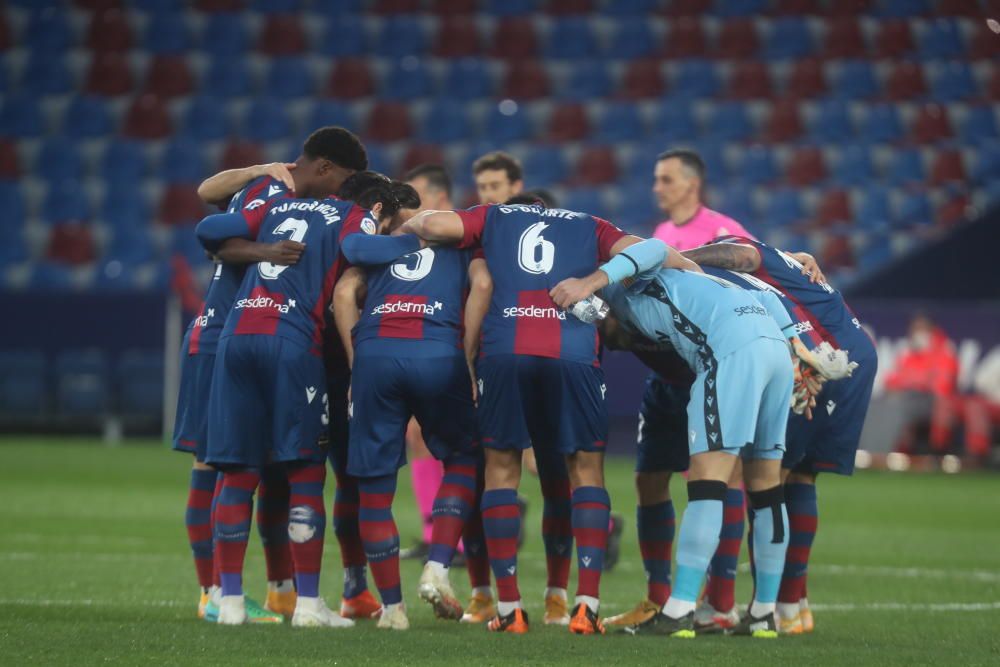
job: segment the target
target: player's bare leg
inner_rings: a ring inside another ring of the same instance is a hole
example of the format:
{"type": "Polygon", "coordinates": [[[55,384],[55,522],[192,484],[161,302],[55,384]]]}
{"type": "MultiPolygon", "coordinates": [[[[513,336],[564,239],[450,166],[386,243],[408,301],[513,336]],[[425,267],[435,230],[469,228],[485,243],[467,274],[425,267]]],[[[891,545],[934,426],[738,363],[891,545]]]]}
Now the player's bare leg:
{"type": "Polygon", "coordinates": [[[806,594],[806,584],[808,561],[812,544],[816,533],[818,516],[815,473],[783,470],[785,497],[789,521],[789,543],[777,606],[779,631],[784,634],[799,634],[813,632],[814,622],[806,594]]]}
{"type": "Polygon", "coordinates": [[[600,582],[609,533],[608,528],[610,517],[610,500],[604,485],[604,452],[579,451],[567,457],[567,464],[572,492],[572,528],[577,550],[578,568],[578,585],[569,628],[574,634],[603,634],[605,629],[598,616],[600,582]]]}
{"type": "Polygon", "coordinates": [[[487,448],[485,452],[486,463],[485,476],[485,487],[481,505],[490,563],[496,580],[498,597],[497,615],[488,625],[489,631],[500,632],[523,633],[528,631],[528,619],[523,609],[517,583],[517,537],[520,527],[521,519],[517,501],[517,492],[521,476],[521,451],[516,449],[502,450],[487,448]]]}

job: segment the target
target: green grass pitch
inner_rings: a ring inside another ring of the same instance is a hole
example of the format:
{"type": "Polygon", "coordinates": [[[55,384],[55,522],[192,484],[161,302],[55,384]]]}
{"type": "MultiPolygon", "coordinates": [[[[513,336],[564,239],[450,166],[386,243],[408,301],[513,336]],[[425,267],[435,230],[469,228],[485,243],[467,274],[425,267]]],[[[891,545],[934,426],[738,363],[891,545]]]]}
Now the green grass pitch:
{"type": "MultiPolygon", "coordinates": [[[[490,636],[484,629],[435,620],[415,593],[420,566],[405,562],[402,576],[413,628],[404,634],[377,630],[369,622],[351,630],[293,630],[289,627],[217,627],[195,619],[197,591],[183,524],[189,458],[148,442],[110,449],[88,440],[0,439],[0,661],[4,664],[212,664],[437,665],[565,664],[892,665],[1000,665],[1000,477],[982,474],[944,475],[862,473],[851,479],[825,477],[820,484],[820,532],[813,553],[809,590],[818,625],[813,635],[768,641],[704,636],[691,641],[629,636],[575,637],[562,628],[533,627],[527,636],[490,636]]],[[[602,610],[606,616],[629,607],[644,593],[644,577],[636,546],[630,460],[614,459],[608,462],[609,487],[615,508],[628,518],[621,564],[602,582],[602,610]]],[[[545,562],[539,533],[541,504],[535,480],[527,477],[524,491],[529,498],[528,539],[521,556],[521,586],[529,614],[540,621],[545,562]]],[[[418,534],[407,472],[403,470],[395,511],[405,546],[418,534]]],[[[322,588],[332,608],[339,603],[340,572],[336,542],[329,530],[322,588]]],[[[248,552],[246,579],[250,595],[263,596],[263,559],[255,536],[248,552]]],[[[469,590],[463,569],[451,575],[463,597],[469,590]]],[[[749,596],[749,575],[742,572],[738,591],[741,602],[749,596]]],[[[681,480],[675,480],[674,497],[684,498],[681,480]]]]}

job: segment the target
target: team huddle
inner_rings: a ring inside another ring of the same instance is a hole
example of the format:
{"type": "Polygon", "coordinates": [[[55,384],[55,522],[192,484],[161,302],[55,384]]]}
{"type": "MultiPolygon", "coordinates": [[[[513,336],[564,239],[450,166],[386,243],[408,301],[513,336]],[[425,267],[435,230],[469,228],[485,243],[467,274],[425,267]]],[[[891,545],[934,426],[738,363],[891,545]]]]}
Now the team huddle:
{"type": "Polygon", "coordinates": [[[195,232],[217,267],[202,309],[186,332],[174,448],[194,454],[186,521],[202,593],[198,615],[217,624],[279,623],[288,617],[293,626],[351,627],[359,619],[375,619],[379,628],[409,628],[400,575],[400,541],[392,507],[412,419],[443,472],[433,500],[426,561],[417,590],[438,618],[485,625],[490,632],[529,632],[518,583],[518,549],[523,520],[517,492],[524,468],[538,475],[544,500],[542,528],[547,570],[543,624],[565,625],[575,634],[604,634],[608,624],[630,633],[688,637],[711,632],[767,638],[813,630],[805,586],[809,551],[816,528],[816,474],[823,471],[850,474],[877,366],[874,344],[810,256],[773,249],[699,202],[705,166],[689,151],[668,151],[657,160],[654,191],[684,239],[638,238],[591,214],[557,208],[545,191],[523,192],[519,164],[503,152],[483,156],[474,167],[481,204],[463,211],[430,208],[434,191],[449,188],[434,169],[417,170],[403,183],[368,170],[364,145],[343,128],[327,127],[310,134],[295,165],[268,165],[224,172],[201,184],[201,198],[227,209],[200,222],[195,232]],[[647,598],[626,613],[602,620],[599,594],[611,534],[620,533],[603,480],[609,428],[601,347],[630,350],[652,370],[641,404],[636,468],[638,537],[647,579],[647,598]],[[337,480],[332,522],[345,580],[339,613],[328,608],[318,591],[327,518],[323,497],[328,459],[337,480]],[[245,595],[242,571],[257,494],[257,523],[267,567],[267,596],[263,606],[245,595]],[[732,591],[747,512],[755,594],[748,607],[737,611],[732,591]],[[686,472],[688,503],[679,526],[673,574],[674,512],[668,485],[672,472],[686,472]],[[456,555],[464,558],[473,595],[466,605],[458,599],[448,578],[456,555]],[[578,581],[572,605],[567,594],[574,543],[578,581]],[[369,569],[379,598],[368,590],[369,569]]]}

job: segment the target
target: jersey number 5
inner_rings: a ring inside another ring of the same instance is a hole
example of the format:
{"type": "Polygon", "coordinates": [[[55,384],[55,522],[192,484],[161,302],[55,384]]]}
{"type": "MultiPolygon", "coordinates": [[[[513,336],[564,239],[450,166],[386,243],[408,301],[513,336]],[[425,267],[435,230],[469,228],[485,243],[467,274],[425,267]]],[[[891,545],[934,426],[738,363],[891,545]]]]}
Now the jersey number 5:
{"type": "Polygon", "coordinates": [[[549,226],[541,221],[531,226],[524,231],[519,239],[518,256],[519,266],[525,271],[532,274],[547,274],[552,270],[554,263],[555,246],[552,242],[548,241],[540,234],[549,226]]]}
{"type": "MultiPolygon", "coordinates": [[[[279,224],[271,233],[275,236],[279,236],[288,233],[291,241],[302,242],[308,230],[308,224],[305,220],[292,218],[288,218],[279,224]]],[[[275,279],[289,266],[281,266],[268,262],[260,262],[258,265],[258,271],[263,279],[275,279]]]]}

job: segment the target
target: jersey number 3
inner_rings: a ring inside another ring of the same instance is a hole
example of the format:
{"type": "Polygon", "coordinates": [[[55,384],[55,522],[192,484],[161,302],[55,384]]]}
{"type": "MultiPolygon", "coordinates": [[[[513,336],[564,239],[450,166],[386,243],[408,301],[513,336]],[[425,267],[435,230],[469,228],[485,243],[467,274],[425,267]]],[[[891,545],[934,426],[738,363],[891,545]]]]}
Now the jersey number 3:
{"type": "MultiPolygon", "coordinates": [[[[289,234],[289,239],[298,242],[302,242],[308,230],[308,224],[305,220],[293,218],[288,218],[279,224],[272,232],[273,236],[280,236],[285,234],[289,234]]],[[[258,265],[258,271],[263,279],[276,279],[289,266],[281,266],[268,262],[260,262],[258,265]]]]}
{"type": "Polygon", "coordinates": [[[519,239],[518,258],[520,268],[531,274],[547,274],[552,270],[554,263],[555,246],[552,242],[545,240],[541,233],[549,226],[543,222],[537,222],[525,230],[519,239]]]}
{"type": "Polygon", "coordinates": [[[425,248],[417,252],[406,255],[398,262],[393,264],[390,269],[393,276],[399,279],[407,281],[418,281],[428,276],[433,266],[435,256],[434,251],[430,248],[425,248]]]}

